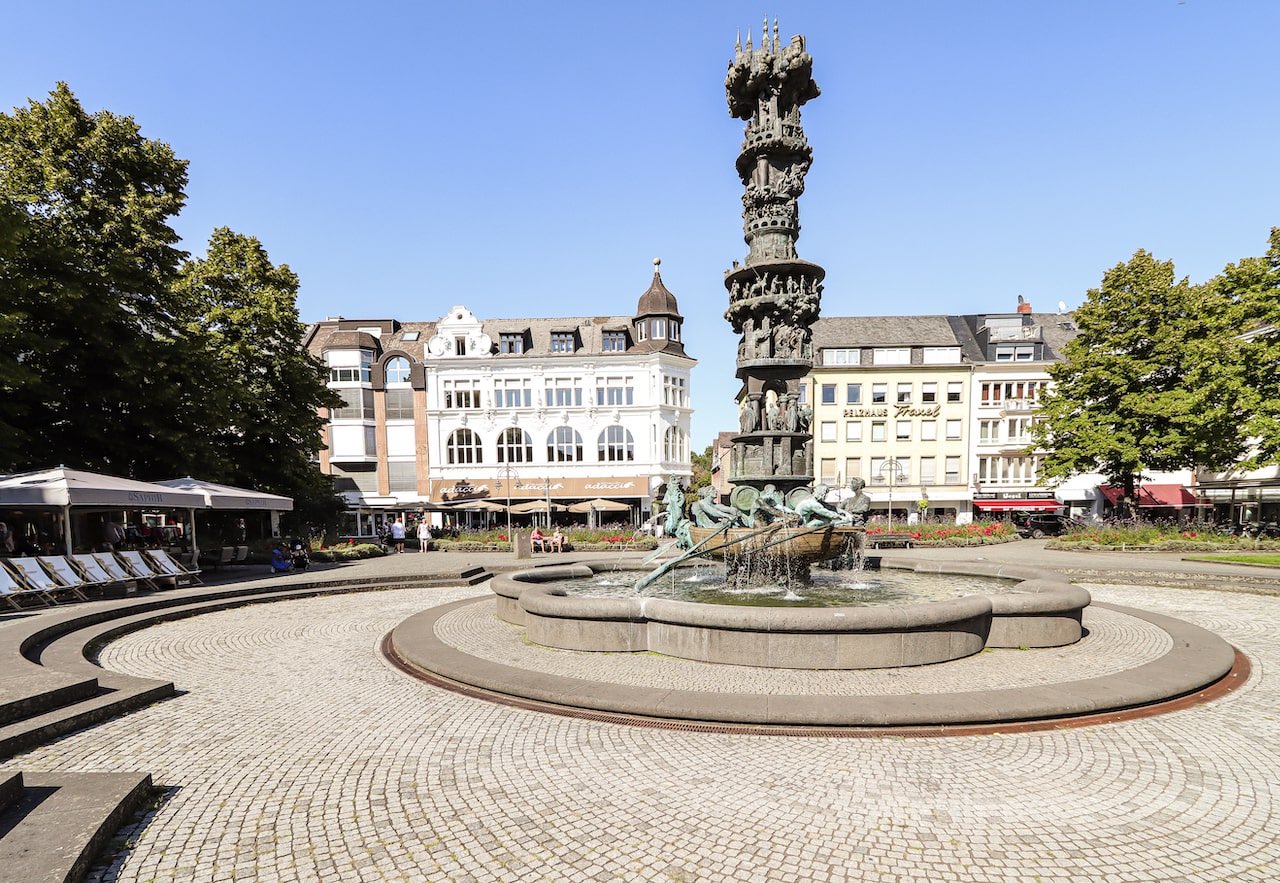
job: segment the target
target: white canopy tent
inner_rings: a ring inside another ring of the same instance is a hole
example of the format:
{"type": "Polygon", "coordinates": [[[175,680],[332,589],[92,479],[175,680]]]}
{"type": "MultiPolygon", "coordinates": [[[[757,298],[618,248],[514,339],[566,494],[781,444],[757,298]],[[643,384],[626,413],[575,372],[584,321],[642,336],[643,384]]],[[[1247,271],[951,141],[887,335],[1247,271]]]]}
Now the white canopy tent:
{"type": "Polygon", "coordinates": [[[0,476],[0,508],[56,508],[62,511],[63,529],[67,555],[72,553],[71,507],[90,507],[123,509],[164,508],[188,510],[194,542],[194,510],[207,507],[205,496],[191,491],[123,478],[61,467],[32,472],[0,476]]]}
{"type": "Polygon", "coordinates": [[[279,535],[279,513],[293,510],[294,506],[292,498],[265,492],[214,483],[189,477],[166,480],[155,483],[167,487],[202,494],[206,502],[206,507],[215,510],[263,510],[269,512],[271,536],[279,535]]]}
{"type": "Polygon", "coordinates": [[[154,483],[166,487],[199,493],[205,496],[207,508],[236,510],[249,509],[258,509],[274,511],[292,511],[294,507],[292,498],[259,491],[214,483],[189,477],[161,481],[154,483]]]}

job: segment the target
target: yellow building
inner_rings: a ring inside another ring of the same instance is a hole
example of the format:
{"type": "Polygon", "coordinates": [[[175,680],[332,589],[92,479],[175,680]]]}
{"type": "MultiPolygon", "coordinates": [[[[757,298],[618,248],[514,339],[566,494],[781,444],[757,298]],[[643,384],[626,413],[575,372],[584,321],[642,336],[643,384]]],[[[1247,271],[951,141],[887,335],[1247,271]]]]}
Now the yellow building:
{"type": "Polygon", "coordinates": [[[846,488],[851,477],[862,478],[872,502],[872,516],[914,521],[920,513],[967,522],[972,512],[969,470],[971,375],[975,358],[970,337],[954,318],[943,316],[881,316],[821,318],[814,328],[814,368],[800,393],[813,408],[814,466],[817,480],[827,486],[846,488]]]}

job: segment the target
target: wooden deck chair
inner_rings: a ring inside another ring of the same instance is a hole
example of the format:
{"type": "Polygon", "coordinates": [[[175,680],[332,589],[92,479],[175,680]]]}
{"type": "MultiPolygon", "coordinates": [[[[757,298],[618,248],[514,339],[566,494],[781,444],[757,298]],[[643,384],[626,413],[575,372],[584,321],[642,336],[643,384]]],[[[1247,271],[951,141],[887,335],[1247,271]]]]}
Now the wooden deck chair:
{"type": "Polygon", "coordinates": [[[23,609],[17,599],[27,596],[34,596],[47,605],[57,602],[40,590],[32,588],[14,572],[5,566],[5,561],[0,560],[0,597],[15,609],[23,609]]]}
{"type": "Polygon", "coordinates": [[[130,576],[109,553],[100,553],[103,557],[108,558],[114,570],[108,571],[96,554],[82,553],[71,556],[71,560],[85,575],[89,579],[104,586],[136,584],[137,580],[130,576]]]}
{"type": "Polygon", "coordinates": [[[122,583],[141,583],[151,589],[155,589],[157,585],[148,577],[140,577],[127,568],[112,552],[99,552],[89,554],[112,579],[122,583]]]}
{"type": "Polygon", "coordinates": [[[64,556],[40,556],[36,558],[45,569],[64,585],[64,591],[70,591],[79,600],[87,602],[88,598],[82,591],[87,588],[100,587],[96,582],[87,578],[64,556]]]}
{"type": "MultiPolygon", "coordinates": [[[[56,604],[57,600],[54,593],[68,589],[46,571],[37,559],[24,557],[9,559],[8,564],[14,568],[15,573],[32,589],[41,592],[56,604]]],[[[81,600],[85,600],[84,595],[77,590],[76,594],[81,600]]]]}
{"type": "Polygon", "coordinates": [[[199,570],[190,570],[184,567],[175,559],[164,550],[146,550],[144,554],[148,559],[153,568],[165,575],[174,577],[180,584],[184,580],[189,584],[200,584],[199,570]]]}
{"type": "Polygon", "coordinates": [[[161,588],[157,580],[173,580],[176,587],[176,579],[169,575],[158,571],[139,551],[119,551],[115,553],[125,569],[129,571],[133,577],[145,583],[149,588],[156,589],[161,588]]]}

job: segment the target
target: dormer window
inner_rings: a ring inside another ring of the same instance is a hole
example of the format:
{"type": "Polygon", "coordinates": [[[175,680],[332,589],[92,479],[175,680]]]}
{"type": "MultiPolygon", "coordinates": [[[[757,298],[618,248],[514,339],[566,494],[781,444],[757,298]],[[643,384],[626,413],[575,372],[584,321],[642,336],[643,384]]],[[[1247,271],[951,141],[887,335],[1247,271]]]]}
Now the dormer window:
{"type": "Polygon", "coordinates": [[[680,341],[680,323],[674,320],[670,320],[668,323],[669,338],[673,341],[680,341]]]}
{"type": "Polygon", "coordinates": [[[647,322],[642,320],[637,324],[638,340],[641,342],[648,340],[647,329],[647,322]]]}
{"type": "Polygon", "coordinates": [[[500,333],[500,353],[505,354],[521,354],[524,352],[525,340],[523,333],[516,332],[514,333],[500,333]]]}
{"type": "Polygon", "coordinates": [[[602,338],[602,350],[605,352],[625,352],[626,348],[626,331],[604,331],[602,338]]]}
{"type": "Polygon", "coordinates": [[[666,319],[652,319],[651,322],[652,337],[655,339],[666,339],[666,319]]]}
{"type": "Polygon", "coordinates": [[[407,358],[401,357],[396,357],[389,360],[385,366],[385,377],[387,383],[401,383],[408,382],[410,378],[410,364],[407,358]]]}
{"type": "Polygon", "coordinates": [[[551,337],[551,352],[556,353],[573,353],[576,349],[576,334],[573,332],[552,332],[551,337]]]}

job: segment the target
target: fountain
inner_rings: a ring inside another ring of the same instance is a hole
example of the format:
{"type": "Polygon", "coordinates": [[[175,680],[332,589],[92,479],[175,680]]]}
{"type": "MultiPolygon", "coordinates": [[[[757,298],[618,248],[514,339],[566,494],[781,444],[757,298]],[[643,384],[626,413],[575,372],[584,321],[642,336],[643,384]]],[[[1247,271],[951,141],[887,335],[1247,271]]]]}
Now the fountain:
{"type": "Polygon", "coordinates": [[[662,565],[636,587],[640,591],[681,562],[695,556],[723,560],[735,585],[780,581],[787,585],[808,580],[811,563],[826,560],[850,563],[859,556],[866,497],[855,494],[842,511],[826,507],[827,487],[813,486],[812,408],[801,399],[800,382],[813,369],[812,324],[818,318],[825,270],[797,256],[798,203],[813,156],[801,123],[801,106],[821,93],[812,76],[813,59],[800,35],[781,45],[776,20],[771,40],[766,26],[759,47],[737,45],[725,82],[730,115],[747,123],[736,167],[744,188],[742,218],[748,255],[724,274],[729,303],[725,316],[739,336],[736,375],[744,382],[739,405],[739,433],[733,437],[730,480],[736,486],[726,507],[705,496],[692,506],[686,521],[679,483],[668,482],[667,526],[686,553],[662,565]]]}
{"type": "Polygon", "coordinates": [[[894,554],[875,561],[882,570],[932,574],[952,584],[928,600],[907,593],[868,607],[835,596],[805,608],[802,599],[820,594],[809,573],[814,562],[860,565],[867,498],[856,478],[839,506],[827,506],[827,487],[813,484],[812,410],[800,400],[800,382],[812,369],[811,326],[818,316],[824,270],[796,256],[797,204],[813,156],[800,123],[800,107],[819,94],[802,36],[781,45],[775,22],[772,36],[736,49],[725,81],[730,113],[747,124],[737,169],[744,185],[743,214],[748,256],[724,275],[729,301],[726,317],[740,337],[736,371],[743,384],[729,478],[735,486],[726,506],[705,490],[686,512],[683,487],[670,479],[665,497],[667,529],[682,550],[651,571],[644,565],[634,588],[581,594],[582,583],[621,581],[615,565],[544,565],[493,577],[488,599],[466,599],[421,611],[394,628],[385,645],[396,664],[440,686],[602,720],[613,714],[630,723],[657,719],[754,725],[927,728],[1012,721],[1057,726],[1062,717],[1119,711],[1180,696],[1248,674],[1231,647],[1205,630],[1167,617],[1109,605],[1092,605],[1089,643],[1081,642],[1090,594],[1051,571],[983,560],[939,562],[894,554]],[[1107,631],[1116,642],[1125,630],[1146,635],[1144,660],[1108,669],[1107,631]],[[707,567],[724,568],[727,600],[670,591],[700,585],[707,567]],[[947,663],[919,683],[945,680],[952,686],[933,693],[912,688],[906,666],[947,663]],[[780,607],[736,604],[735,594],[773,592],[780,607]],[[1060,647],[1050,657],[1018,651],[1060,647]],[[667,574],[660,598],[646,592],[667,574]],[[962,590],[959,577],[986,579],[962,590]],[[1010,649],[979,657],[988,648],[1010,649]]]}

